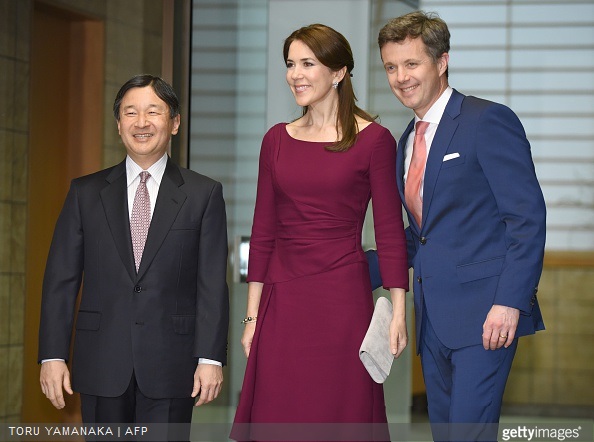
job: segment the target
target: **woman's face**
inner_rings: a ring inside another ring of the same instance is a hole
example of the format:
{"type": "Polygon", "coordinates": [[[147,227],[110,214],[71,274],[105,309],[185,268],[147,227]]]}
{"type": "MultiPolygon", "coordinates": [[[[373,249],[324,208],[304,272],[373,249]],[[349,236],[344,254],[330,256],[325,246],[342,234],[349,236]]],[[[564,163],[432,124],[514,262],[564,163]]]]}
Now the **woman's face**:
{"type": "Polygon", "coordinates": [[[295,40],[290,45],[286,64],[287,66],[286,79],[292,91],[298,105],[303,107],[317,104],[336,94],[336,90],[332,86],[333,82],[338,81],[339,72],[334,72],[319,61],[309,47],[301,41],[295,40]]]}

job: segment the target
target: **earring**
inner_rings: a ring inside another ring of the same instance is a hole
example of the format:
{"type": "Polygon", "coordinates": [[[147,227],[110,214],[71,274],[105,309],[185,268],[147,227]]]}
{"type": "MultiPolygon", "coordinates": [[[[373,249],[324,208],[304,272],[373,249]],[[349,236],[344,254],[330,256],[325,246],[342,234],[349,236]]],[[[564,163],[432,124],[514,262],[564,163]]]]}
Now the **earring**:
{"type": "Polygon", "coordinates": [[[336,81],[332,83],[332,87],[335,89],[339,88],[338,87],[338,82],[336,81]]]}

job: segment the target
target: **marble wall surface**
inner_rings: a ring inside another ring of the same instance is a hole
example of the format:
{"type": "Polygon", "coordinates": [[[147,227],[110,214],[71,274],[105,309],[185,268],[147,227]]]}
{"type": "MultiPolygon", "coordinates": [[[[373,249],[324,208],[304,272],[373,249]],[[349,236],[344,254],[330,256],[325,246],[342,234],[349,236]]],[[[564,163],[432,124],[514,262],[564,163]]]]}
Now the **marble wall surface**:
{"type": "MultiPolygon", "coordinates": [[[[19,422],[22,403],[24,331],[26,269],[28,183],[29,101],[29,74],[31,29],[30,25],[34,6],[34,0],[0,0],[0,422],[19,422]]],[[[111,112],[113,99],[121,84],[133,75],[140,73],[161,74],[161,54],[163,1],[123,0],[49,0],[44,3],[79,14],[87,15],[105,22],[105,116],[103,164],[106,168],[124,159],[125,151],[120,141],[111,112]]]]}
{"type": "Polygon", "coordinates": [[[21,404],[24,316],[25,298],[25,257],[27,200],[28,96],[27,92],[29,56],[28,20],[30,16],[30,3],[5,0],[0,2],[0,421],[19,420],[21,404]]]}

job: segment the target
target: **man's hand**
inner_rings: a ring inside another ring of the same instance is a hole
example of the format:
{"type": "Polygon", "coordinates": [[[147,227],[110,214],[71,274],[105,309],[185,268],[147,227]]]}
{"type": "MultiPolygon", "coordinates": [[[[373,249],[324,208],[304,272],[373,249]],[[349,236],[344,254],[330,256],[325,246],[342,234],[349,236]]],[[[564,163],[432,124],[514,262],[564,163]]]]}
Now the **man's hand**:
{"type": "Polygon", "coordinates": [[[40,381],[42,392],[51,402],[57,409],[61,409],[65,407],[65,401],[63,392],[63,388],[69,395],[73,395],[73,391],[71,387],[70,376],[66,363],[63,361],[48,361],[41,364],[40,377],[40,381]]]}
{"type": "Polygon", "coordinates": [[[194,385],[191,397],[199,397],[199,399],[195,405],[198,406],[208,403],[215,399],[220,393],[223,381],[223,376],[222,367],[217,365],[202,363],[197,366],[194,376],[194,385]]]}
{"type": "Polygon", "coordinates": [[[503,346],[506,348],[510,346],[514,339],[519,318],[520,313],[518,309],[500,305],[493,305],[483,325],[483,347],[487,350],[495,350],[503,346]]]}

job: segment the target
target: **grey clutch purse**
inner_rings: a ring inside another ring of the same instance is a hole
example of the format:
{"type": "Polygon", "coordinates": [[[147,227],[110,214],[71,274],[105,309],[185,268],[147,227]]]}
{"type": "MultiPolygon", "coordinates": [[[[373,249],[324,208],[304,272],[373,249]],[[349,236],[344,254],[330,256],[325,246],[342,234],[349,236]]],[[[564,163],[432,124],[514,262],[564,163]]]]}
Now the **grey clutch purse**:
{"type": "Polygon", "coordinates": [[[377,300],[370,324],[359,351],[359,357],[373,380],[378,383],[383,383],[389,374],[394,358],[390,350],[389,330],[392,317],[392,304],[386,297],[381,297],[377,300]]]}

